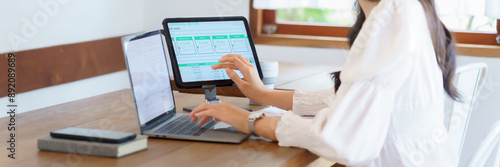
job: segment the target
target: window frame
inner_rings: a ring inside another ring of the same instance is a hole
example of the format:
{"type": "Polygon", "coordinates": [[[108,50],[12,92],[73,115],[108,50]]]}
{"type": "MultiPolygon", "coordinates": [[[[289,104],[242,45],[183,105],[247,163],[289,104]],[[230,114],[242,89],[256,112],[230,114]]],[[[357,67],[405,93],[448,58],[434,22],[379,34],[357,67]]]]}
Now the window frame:
{"type": "MultiPolygon", "coordinates": [[[[318,24],[308,24],[286,23],[276,22],[276,10],[265,10],[253,8],[253,0],[250,0],[250,24],[254,40],[256,44],[287,46],[312,47],[319,48],[330,48],[349,49],[347,37],[350,27],[342,26],[326,26],[318,24]],[[276,32],[271,34],[266,34],[262,32],[262,26],[266,24],[274,24],[277,28],[276,32]]],[[[500,46],[495,39],[498,34],[491,32],[457,31],[452,32],[455,36],[457,44],[457,54],[484,57],[500,57],[500,46]]],[[[500,18],[497,21],[497,32],[500,31],[500,18]]]]}

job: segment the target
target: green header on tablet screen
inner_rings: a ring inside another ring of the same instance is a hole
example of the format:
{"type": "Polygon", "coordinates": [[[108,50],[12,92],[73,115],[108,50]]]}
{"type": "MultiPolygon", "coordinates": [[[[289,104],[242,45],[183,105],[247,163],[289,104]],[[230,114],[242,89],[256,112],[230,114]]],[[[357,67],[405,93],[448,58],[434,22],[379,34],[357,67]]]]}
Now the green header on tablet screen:
{"type": "Polygon", "coordinates": [[[230,38],[234,38],[232,39],[237,38],[245,38],[245,35],[230,35],[230,38]]]}
{"type": "Polygon", "coordinates": [[[195,38],[194,36],[195,40],[210,40],[211,39],[210,36],[195,36],[195,38]]]}
{"type": "Polygon", "coordinates": [[[228,39],[228,36],[226,35],[215,35],[217,36],[212,36],[213,39],[228,39]]]}
{"type": "Polygon", "coordinates": [[[191,37],[176,37],[177,42],[178,41],[182,41],[193,40],[193,38],[191,37]]]}

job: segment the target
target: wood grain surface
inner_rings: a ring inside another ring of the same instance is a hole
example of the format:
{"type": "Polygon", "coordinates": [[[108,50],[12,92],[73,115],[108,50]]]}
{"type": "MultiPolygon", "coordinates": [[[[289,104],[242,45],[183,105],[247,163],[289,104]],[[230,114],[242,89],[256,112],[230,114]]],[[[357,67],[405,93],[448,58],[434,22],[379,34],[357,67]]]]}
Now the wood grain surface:
{"type": "MultiPolygon", "coordinates": [[[[27,166],[126,166],[305,166],[319,157],[303,149],[279,147],[277,143],[259,139],[245,141],[243,144],[225,144],[149,138],[148,143],[148,149],[119,159],[90,156],[55,152],[39,151],[36,144],[38,138],[48,135],[50,131],[70,127],[79,127],[140,133],[131,91],[127,89],[110,93],[23,113],[16,116],[16,160],[11,160],[5,155],[0,157],[1,166],[14,166],[18,167],[27,166]]],[[[200,95],[181,93],[175,93],[177,111],[182,113],[182,107],[201,104],[204,97],[200,95]]],[[[221,100],[238,106],[252,108],[256,110],[261,109],[267,106],[249,106],[247,98],[225,97],[220,96],[221,100]]],[[[9,123],[9,117],[0,118],[0,124],[5,125],[9,123]]],[[[7,137],[9,132],[4,128],[0,132],[0,136],[7,137]]],[[[1,142],[2,149],[6,147],[5,142],[1,142]]]]}

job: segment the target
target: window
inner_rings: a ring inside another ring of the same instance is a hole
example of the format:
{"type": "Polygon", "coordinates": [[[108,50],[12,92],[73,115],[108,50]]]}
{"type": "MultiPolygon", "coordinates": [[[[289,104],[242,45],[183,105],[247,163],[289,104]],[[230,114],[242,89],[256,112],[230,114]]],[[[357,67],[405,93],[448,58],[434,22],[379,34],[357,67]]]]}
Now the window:
{"type": "MultiPolygon", "coordinates": [[[[293,8],[291,9],[280,9],[276,10],[276,19],[275,17],[277,23],[292,24],[312,24],[328,26],[350,26],[355,22],[355,18],[351,10],[343,9],[339,10],[331,9],[300,8],[293,8]]],[[[441,20],[451,29],[458,31],[467,31],[490,32],[494,33],[496,30],[497,23],[496,19],[485,16],[478,15],[476,16],[454,16],[444,15],[440,16],[441,20]]]]}
{"type": "Polygon", "coordinates": [[[351,26],[354,22],[355,18],[351,9],[326,9],[304,8],[293,8],[291,9],[282,9],[276,10],[276,22],[280,23],[299,24],[316,24],[320,25],[322,24],[326,26],[351,26]]]}
{"type": "MultiPolygon", "coordinates": [[[[350,27],[355,20],[351,9],[329,9],[307,8],[286,8],[274,10],[257,10],[252,8],[251,11],[255,17],[260,17],[253,22],[261,20],[260,27],[254,30],[259,29],[263,35],[284,37],[287,35],[293,35],[290,37],[297,38],[303,37],[309,39],[320,37],[347,37],[350,27]]],[[[497,35],[497,28],[500,28],[499,24],[500,20],[479,15],[476,16],[443,14],[439,16],[445,25],[454,32],[457,42],[463,44],[474,44],[498,46],[495,39],[497,35]]],[[[466,1],[473,1],[471,0],[463,0],[466,1]]]]}
{"type": "Polygon", "coordinates": [[[469,31],[482,32],[486,32],[495,33],[496,31],[497,21],[496,19],[484,16],[442,16],[440,17],[443,23],[449,28],[455,31],[469,31]]]}

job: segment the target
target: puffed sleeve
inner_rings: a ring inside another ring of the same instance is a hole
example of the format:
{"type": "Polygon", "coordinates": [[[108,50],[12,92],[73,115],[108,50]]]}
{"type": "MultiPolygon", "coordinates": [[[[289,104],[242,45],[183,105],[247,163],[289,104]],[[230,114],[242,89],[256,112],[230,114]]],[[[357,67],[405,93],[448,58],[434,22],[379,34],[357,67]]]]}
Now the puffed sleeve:
{"type": "Polygon", "coordinates": [[[306,119],[289,112],[282,116],[280,121],[277,126],[276,135],[280,146],[292,146],[305,148],[316,154],[331,160],[347,165],[359,166],[364,164],[377,157],[385,140],[390,119],[392,103],[395,94],[383,86],[379,86],[368,80],[356,82],[354,85],[343,86],[339,89],[338,96],[332,107],[325,108],[319,112],[317,116],[313,119],[306,119]]]}
{"type": "Polygon", "coordinates": [[[311,90],[304,90],[300,88],[295,90],[295,92],[293,98],[293,105],[292,112],[299,115],[315,115],[321,110],[329,106],[331,103],[335,98],[335,91],[333,87],[329,89],[311,90]]]}
{"type": "Polygon", "coordinates": [[[400,89],[403,85],[405,78],[409,76],[410,69],[415,46],[418,46],[418,35],[422,36],[423,33],[429,33],[426,24],[425,16],[419,2],[415,0],[409,1],[402,1],[406,4],[401,4],[393,0],[383,0],[372,11],[371,15],[365,23],[348,56],[340,76],[342,83],[331,105],[318,112],[314,119],[305,119],[293,113],[287,112],[278,123],[276,134],[280,146],[292,146],[305,148],[318,155],[345,165],[354,166],[362,166],[367,165],[379,155],[387,136],[396,97],[396,90],[400,89]]]}

